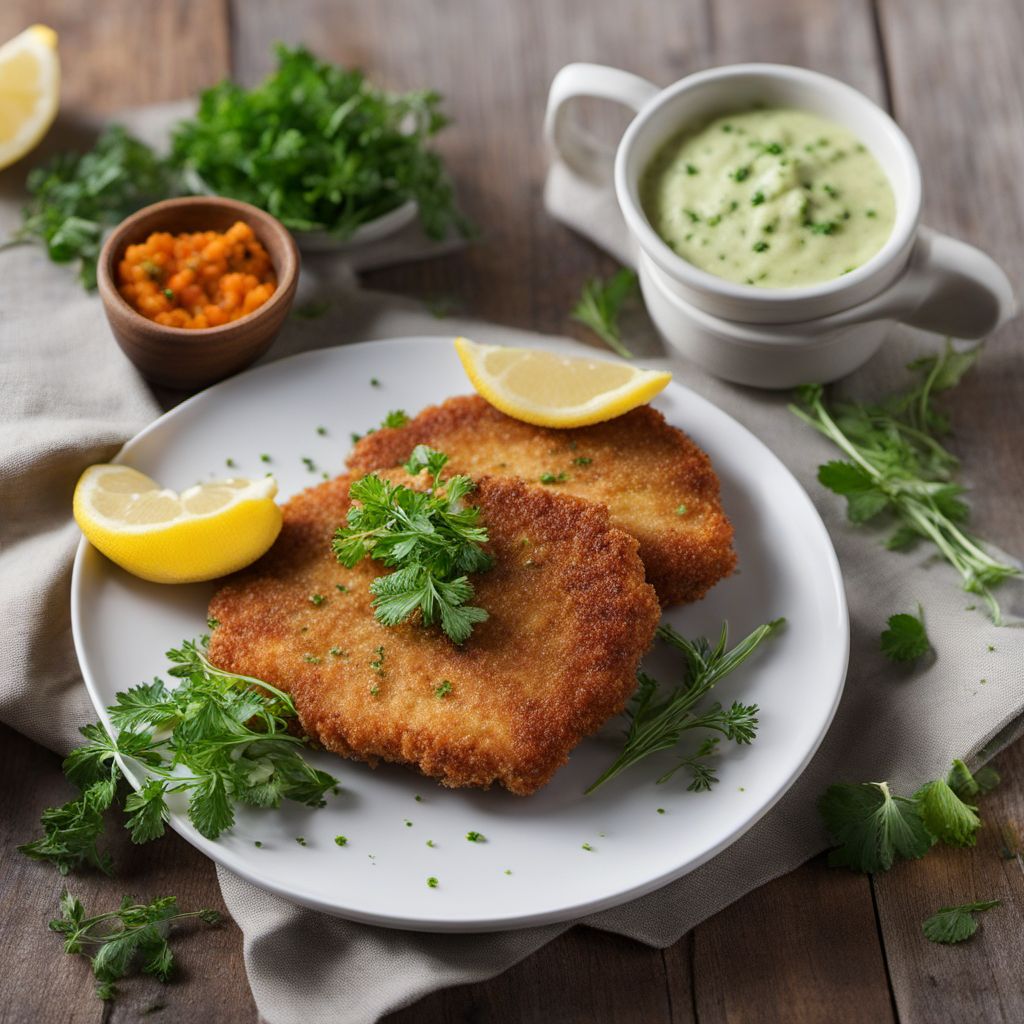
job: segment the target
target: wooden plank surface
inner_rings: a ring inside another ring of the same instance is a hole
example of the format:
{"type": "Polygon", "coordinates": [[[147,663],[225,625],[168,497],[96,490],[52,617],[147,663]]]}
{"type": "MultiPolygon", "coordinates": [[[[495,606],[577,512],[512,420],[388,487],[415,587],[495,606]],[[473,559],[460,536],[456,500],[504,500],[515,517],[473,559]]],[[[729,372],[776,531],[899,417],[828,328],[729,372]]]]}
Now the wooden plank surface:
{"type": "MultiPolygon", "coordinates": [[[[893,107],[925,161],[928,222],[990,249],[1019,282],[1024,274],[1024,200],[1014,178],[1024,159],[1024,90],[1018,68],[1024,17],[1016,0],[878,0],[758,0],[635,0],[624,23],[622,4],[611,1],[395,0],[376,4],[346,0],[264,0],[228,5],[227,0],[176,0],[155,5],[67,0],[8,0],[0,9],[0,39],[37,20],[52,24],[61,33],[65,108],[99,113],[190,94],[231,70],[250,83],[269,70],[272,40],[307,41],[324,57],[364,66],[379,83],[397,88],[431,85],[445,93],[456,123],[440,141],[468,210],[484,231],[478,244],[447,258],[374,272],[370,285],[428,298],[444,297],[473,315],[546,331],[578,332],[566,319],[584,277],[611,269],[610,260],[545,217],[539,202],[545,164],[538,130],[550,76],[569,59],[608,62],[665,83],[704,66],[743,59],[798,62],[834,74],[893,107]],[[964,125],[978,144],[963,145],[964,125]]],[[[438,1024],[474,1020],[662,1022],[891,1020],[922,1021],[1021,1020],[1021,861],[1003,858],[1003,829],[1024,823],[1024,743],[1002,760],[1009,783],[984,804],[988,827],[975,850],[937,852],[876,881],[827,870],[820,859],[747,896],[665,951],[576,928],[498,979],[435,994],[390,1019],[392,1024],[438,1024]],[[920,920],[942,902],[995,895],[1017,901],[988,915],[978,937],[962,949],[938,949],[920,935],[920,920]]],[[[183,979],[166,989],[146,979],[125,983],[123,999],[104,1017],[83,964],[63,955],[44,925],[61,886],[53,872],[12,852],[33,832],[39,809],[67,792],[54,757],[0,727],[0,768],[27,785],[0,788],[0,888],[8,911],[0,935],[0,1021],[133,1021],[161,1002],[158,1020],[256,1021],[241,959],[241,937],[234,924],[182,937],[183,979]]],[[[979,526],[1012,550],[1024,550],[1019,502],[999,498],[1024,493],[1019,404],[1022,392],[1021,325],[1013,325],[991,344],[979,372],[954,394],[957,446],[979,491],[974,501],[979,526]]],[[[111,905],[126,887],[148,896],[175,892],[186,906],[221,905],[212,865],[174,835],[141,850],[119,837],[114,851],[124,874],[115,882],[89,875],[73,881],[87,905],[111,905]]],[[[612,137],[622,124],[622,113],[596,106],[587,112],[598,129],[612,137]]]]}
{"type": "MultiPolygon", "coordinates": [[[[879,4],[880,28],[890,56],[889,81],[894,112],[915,147],[924,170],[923,221],[982,247],[998,259],[1020,291],[1024,275],[1024,198],[1017,171],[1024,163],[1024,87],[1019,56],[1024,46],[1024,9],[1018,0],[934,0],[925,14],[916,0],[884,0],[879,4]],[[906,53],[933,54],[935,59],[900,59],[906,53]]],[[[1024,826],[1024,743],[1000,762],[1009,784],[981,802],[986,826],[974,851],[937,850],[925,860],[879,877],[874,883],[890,975],[898,1007],[907,1020],[980,1021],[1024,1021],[1024,862],[1003,858],[1004,833],[1024,826]],[[964,947],[946,948],[921,940],[921,919],[941,906],[1001,897],[1005,906],[989,912],[978,935],[964,947]]],[[[1024,524],[1019,513],[1024,486],[1022,399],[1024,395],[1024,323],[1019,318],[990,340],[976,373],[967,378],[952,398],[956,426],[955,450],[962,456],[966,477],[976,490],[972,503],[978,528],[1017,554],[1024,552],[1024,524]]],[[[1021,686],[1020,676],[991,684],[1021,686]]]]}

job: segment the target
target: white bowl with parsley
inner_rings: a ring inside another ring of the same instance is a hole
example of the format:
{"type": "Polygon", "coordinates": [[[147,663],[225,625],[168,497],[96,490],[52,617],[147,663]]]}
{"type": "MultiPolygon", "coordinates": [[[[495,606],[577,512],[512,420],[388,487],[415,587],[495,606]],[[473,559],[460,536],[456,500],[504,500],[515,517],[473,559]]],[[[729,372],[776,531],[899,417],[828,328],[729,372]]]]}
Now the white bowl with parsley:
{"type": "Polygon", "coordinates": [[[716,375],[748,385],[779,388],[839,378],[867,361],[897,321],[962,338],[983,337],[1011,317],[1017,309],[1010,282],[998,265],[981,250],[920,226],[921,170],[910,142],[891,118],[865,96],[836,79],[802,68],[763,64],[734,65],[702,71],[662,89],[630,73],[596,65],[574,64],[562,69],[552,84],[545,127],[551,148],[572,175],[609,181],[652,319],[669,344],[716,375]],[[613,157],[601,154],[569,118],[571,101],[586,96],[615,100],[636,111],[613,157]]]}
{"type": "Polygon", "coordinates": [[[447,123],[439,93],[426,89],[393,94],[376,88],[359,72],[319,60],[305,48],[277,46],[278,68],[258,86],[248,90],[228,79],[202,93],[196,115],[177,124],[171,138],[171,159],[190,191],[242,199],[273,214],[289,229],[304,250],[350,249],[383,239],[409,225],[417,216],[427,237],[442,239],[452,230],[466,230],[467,224],[455,205],[453,189],[440,157],[428,144],[447,123]]]}

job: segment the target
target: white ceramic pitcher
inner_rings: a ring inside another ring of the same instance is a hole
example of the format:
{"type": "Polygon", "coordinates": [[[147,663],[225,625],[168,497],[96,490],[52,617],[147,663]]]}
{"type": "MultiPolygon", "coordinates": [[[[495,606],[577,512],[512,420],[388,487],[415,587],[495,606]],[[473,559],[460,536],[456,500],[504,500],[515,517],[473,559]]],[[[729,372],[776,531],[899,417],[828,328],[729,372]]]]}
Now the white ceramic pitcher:
{"type": "MultiPolygon", "coordinates": [[[[573,63],[561,69],[551,84],[544,131],[554,155],[591,195],[598,189],[614,190],[615,203],[607,203],[608,216],[620,216],[626,245],[613,247],[637,267],[644,298],[653,321],[668,344],[718,377],[750,385],[774,389],[839,378],[863,364],[879,348],[892,325],[899,322],[960,338],[979,338],[992,332],[1017,313],[1012,287],[1003,270],[981,250],[920,225],[921,171],[912,146],[895,122],[863,94],[828,76],[797,67],[766,64],[732,65],[695,73],[662,90],[632,73],[598,65],[573,63]],[[836,279],[800,287],[769,289],[732,282],[702,271],[676,254],[655,232],[641,208],[638,185],[641,174],[663,143],[687,125],[757,105],[806,109],[843,125],[866,144],[887,174],[896,199],[896,218],[891,234],[877,254],[856,269],[836,279]],[[637,112],[613,153],[592,139],[571,119],[571,100],[586,96],[618,101],[637,112]]],[[[578,219],[548,200],[551,212],[577,227],[578,219]]],[[[609,232],[586,232],[607,239],[609,232]]]]}

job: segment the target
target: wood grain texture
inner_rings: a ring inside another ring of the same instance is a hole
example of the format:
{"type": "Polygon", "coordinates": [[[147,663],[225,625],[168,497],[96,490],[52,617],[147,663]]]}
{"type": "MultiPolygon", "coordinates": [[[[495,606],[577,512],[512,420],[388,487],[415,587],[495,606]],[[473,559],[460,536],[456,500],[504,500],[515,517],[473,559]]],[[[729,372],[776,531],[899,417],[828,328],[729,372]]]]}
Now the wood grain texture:
{"type": "MultiPolygon", "coordinates": [[[[258,0],[171,0],[157,5],[61,0],[6,0],[0,7],[0,39],[37,20],[51,23],[61,35],[65,108],[93,113],[191,94],[232,70],[251,83],[270,70],[272,41],[308,42],[326,58],[363,65],[375,81],[390,88],[438,87],[457,123],[439,140],[467,209],[483,230],[480,242],[453,256],[369,274],[370,285],[431,299],[445,298],[472,315],[593,340],[566,318],[585,277],[612,270],[612,261],[546,217],[539,203],[545,165],[539,131],[549,80],[570,59],[611,63],[664,84],[701,67],[744,59],[802,63],[842,78],[894,110],[926,165],[926,221],[991,250],[1019,285],[1024,275],[1024,196],[1014,180],[1024,161],[1024,90],[1018,56],[1024,46],[1024,14],[1018,0],[830,0],[635,0],[627,10],[616,0],[387,0],[258,0]]],[[[471,1021],[584,1022],[798,1021],[891,1020],[916,1021],[1024,1020],[1020,982],[1023,861],[1001,856],[1024,821],[1024,742],[1000,760],[1007,782],[982,805],[988,826],[974,850],[941,850],[876,880],[826,869],[820,858],[740,900],[663,952],[587,929],[575,929],[497,979],[433,995],[390,1019],[390,1024],[452,1024],[471,1021]],[[932,946],[920,933],[921,920],[943,904],[990,896],[1007,897],[968,945],[950,949],[932,946]]],[[[50,867],[25,861],[13,848],[35,833],[39,810],[68,796],[56,759],[0,726],[0,771],[27,784],[0,788],[0,885],[5,911],[0,937],[0,1022],[130,1020],[163,1002],[155,1021],[257,1021],[241,958],[241,936],[233,924],[181,937],[182,981],[165,988],[145,978],[124,983],[122,999],[107,1012],[93,998],[86,964],[59,953],[59,940],[44,929],[61,885],[50,867]]],[[[979,529],[1011,550],[1024,551],[1019,495],[1024,493],[1020,396],[1024,393],[1023,326],[1017,322],[992,341],[978,370],[951,397],[957,448],[977,489],[973,502],[979,529]]],[[[125,889],[149,896],[175,892],[184,906],[222,906],[212,865],[174,834],[147,848],[134,848],[121,833],[112,846],[122,873],[116,882],[89,874],[73,882],[88,907],[112,905],[125,889]]],[[[624,117],[608,105],[592,105],[583,114],[611,140],[624,117]]]]}
{"type": "Polygon", "coordinates": [[[567,932],[518,965],[491,981],[436,992],[405,1010],[384,1018],[385,1024],[467,1024],[471,1022],[505,1022],[523,1024],[683,1024],[693,1018],[680,1015],[666,988],[661,953],[621,937],[580,927],[567,932]]]}
{"type": "Polygon", "coordinates": [[[828,868],[820,856],[796,871],[767,884],[694,930],[694,971],[697,1017],[700,1024],[759,1024],[763,1021],[786,1021],[790,1024],[813,1024],[826,1018],[833,1024],[858,1024],[864,1020],[879,1024],[895,1020],[893,1013],[868,882],[865,877],[828,868]]]}
{"type": "Polygon", "coordinates": [[[159,3],[132,3],[115,0],[87,4],[77,0],[6,0],[0,7],[0,40],[6,40],[34,22],[46,24],[57,30],[62,61],[62,112],[78,110],[92,114],[104,114],[124,108],[189,96],[224,77],[229,71],[229,31],[226,0],[163,0],[159,3]]]}

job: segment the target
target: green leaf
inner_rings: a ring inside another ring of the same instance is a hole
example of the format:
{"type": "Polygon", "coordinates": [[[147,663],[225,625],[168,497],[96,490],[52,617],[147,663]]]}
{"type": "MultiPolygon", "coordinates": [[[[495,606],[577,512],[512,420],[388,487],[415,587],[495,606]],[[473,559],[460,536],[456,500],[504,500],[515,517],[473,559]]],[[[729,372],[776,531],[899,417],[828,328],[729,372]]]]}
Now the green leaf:
{"type": "Polygon", "coordinates": [[[86,742],[65,760],[69,776],[87,786],[79,798],[61,807],[49,809],[42,814],[43,836],[21,847],[26,856],[51,861],[62,874],[88,864],[110,872],[110,858],[97,847],[105,828],[104,813],[114,801],[121,775],[114,757],[115,753],[136,763],[148,773],[140,789],[125,798],[126,825],[134,842],[144,842],[162,835],[167,817],[165,794],[184,791],[189,797],[189,813],[198,830],[213,839],[234,821],[233,803],[275,807],[283,797],[309,804],[322,803],[323,793],[337,783],[333,776],[310,767],[301,756],[302,741],[291,732],[297,712],[290,697],[266,681],[218,669],[208,661],[205,637],[166,652],[179,685],[170,691],[157,681],[116,695],[124,720],[134,724],[149,723],[158,707],[162,723],[161,733],[123,729],[114,740],[100,724],[82,729],[86,742]]]}
{"type": "Polygon", "coordinates": [[[921,533],[913,527],[905,525],[900,525],[890,536],[884,544],[889,550],[898,551],[904,551],[908,550],[921,540],[921,533]]]}
{"type": "Polygon", "coordinates": [[[448,456],[444,453],[431,448],[427,445],[419,444],[414,447],[404,467],[410,475],[416,476],[426,468],[431,476],[438,477],[448,461],[448,456]]]}
{"type": "Polygon", "coordinates": [[[172,695],[161,680],[155,679],[150,683],[144,683],[116,694],[116,703],[107,709],[113,725],[120,730],[134,730],[160,726],[165,722],[173,719],[178,713],[177,705],[172,695]]]}
{"type": "Polygon", "coordinates": [[[977,770],[974,774],[975,783],[978,787],[980,794],[984,795],[997,787],[1001,782],[1001,777],[998,771],[992,765],[985,765],[977,770]]]}
{"type": "Polygon", "coordinates": [[[108,874],[112,873],[112,864],[109,854],[99,850],[98,843],[105,830],[104,813],[113,800],[120,774],[115,765],[111,765],[111,776],[92,783],[79,798],[61,806],[44,810],[41,817],[44,836],[18,847],[19,851],[32,859],[50,861],[62,875],[84,866],[92,866],[108,874]]]}
{"type": "Polygon", "coordinates": [[[861,523],[869,520],[885,510],[889,503],[889,497],[877,487],[877,483],[863,469],[851,463],[840,461],[833,461],[819,466],[818,479],[824,486],[836,493],[845,496],[847,500],[847,515],[852,522],[861,523]]]}
{"type": "Polygon", "coordinates": [[[158,940],[146,946],[143,951],[147,957],[141,969],[146,973],[152,974],[165,983],[169,980],[173,970],[174,962],[173,953],[167,939],[158,936],[158,940]]]}
{"type": "Polygon", "coordinates": [[[215,839],[234,823],[234,814],[229,801],[223,776],[217,774],[212,774],[203,779],[191,792],[188,808],[188,815],[196,829],[206,838],[215,839]]]}
{"type": "Polygon", "coordinates": [[[60,901],[62,918],[50,922],[50,927],[64,936],[66,953],[84,955],[89,959],[96,982],[96,994],[103,1000],[113,999],[117,992],[114,982],[125,976],[133,963],[140,962],[143,971],[167,982],[173,967],[173,956],[167,937],[171,923],[189,918],[198,918],[208,923],[216,923],[220,917],[215,911],[207,910],[180,914],[175,897],[163,897],[146,904],[138,903],[126,894],[116,910],[88,916],[81,904],[65,890],[60,901]]]}
{"type": "Polygon", "coordinates": [[[915,795],[922,821],[930,833],[945,844],[956,846],[974,846],[976,839],[976,834],[982,823],[975,812],[976,808],[962,801],[946,781],[939,779],[925,784],[915,795]]]}
{"type": "Polygon", "coordinates": [[[638,290],[638,279],[636,273],[632,269],[622,268],[606,282],[594,277],[585,283],[580,299],[571,314],[572,318],[590,328],[620,356],[632,360],[633,354],[622,341],[618,320],[621,308],[626,300],[638,290]]]}
{"type": "Polygon", "coordinates": [[[409,418],[407,414],[404,410],[393,410],[388,412],[381,424],[382,428],[398,429],[404,426],[409,422],[409,418]]]}
{"type": "Polygon", "coordinates": [[[40,240],[46,247],[50,259],[59,264],[79,260],[79,278],[88,289],[96,285],[96,263],[104,228],[118,223],[131,213],[155,199],[165,198],[179,191],[177,178],[147,145],[131,136],[120,125],[111,125],[102,132],[91,150],[85,153],[62,153],[29,173],[26,184],[31,199],[23,212],[23,223],[15,238],[40,240]]]}
{"type": "Polygon", "coordinates": [[[984,795],[998,786],[1001,781],[1001,777],[996,769],[990,765],[983,766],[973,773],[968,768],[962,760],[955,759],[947,778],[947,783],[960,799],[966,801],[980,795],[984,795]]]}
{"type": "Polygon", "coordinates": [[[893,661],[902,662],[916,661],[932,648],[926,633],[922,612],[917,616],[905,613],[899,613],[889,617],[887,629],[882,632],[880,642],[882,652],[893,661]]]}
{"type": "Polygon", "coordinates": [[[103,726],[98,723],[83,726],[80,730],[87,742],[71,751],[64,761],[62,767],[67,778],[83,790],[96,781],[110,777],[112,770],[116,770],[113,760],[116,746],[103,726]]]}
{"type": "Polygon", "coordinates": [[[943,907],[923,922],[923,932],[931,942],[946,944],[955,944],[970,938],[977,930],[979,924],[974,914],[986,911],[1000,905],[1002,901],[998,899],[974,902],[952,907],[943,907]]]}
{"type": "Polygon", "coordinates": [[[169,818],[164,795],[166,783],[162,779],[150,778],[143,785],[139,791],[130,793],[126,798],[124,808],[128,816],[125,826],[129,829],[133,843],[140,844],[162,836],[164,832],[164,822],[169,818]]]}
{"type": "Polygon", "coordinates": [[[917,801],[892,795],[886,783],[835,784],[827,788],[817,805],[836,847],[830,853],[829,864],[869,873],[888,870],[897,859],[918,859],[926,853],[935,841],[922,820],[917,801]]]}

